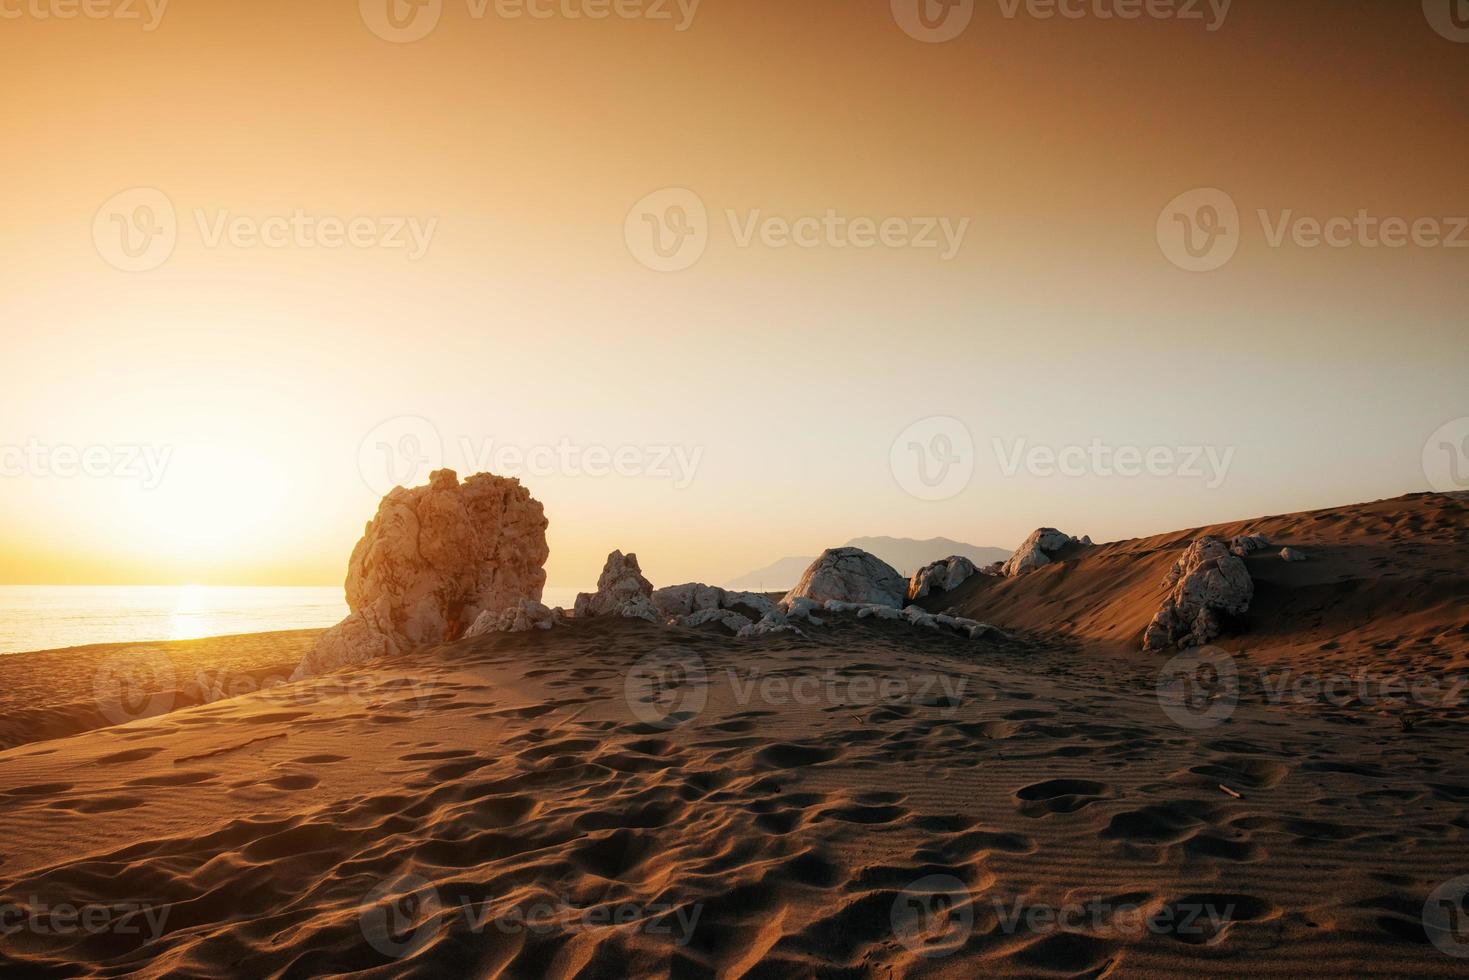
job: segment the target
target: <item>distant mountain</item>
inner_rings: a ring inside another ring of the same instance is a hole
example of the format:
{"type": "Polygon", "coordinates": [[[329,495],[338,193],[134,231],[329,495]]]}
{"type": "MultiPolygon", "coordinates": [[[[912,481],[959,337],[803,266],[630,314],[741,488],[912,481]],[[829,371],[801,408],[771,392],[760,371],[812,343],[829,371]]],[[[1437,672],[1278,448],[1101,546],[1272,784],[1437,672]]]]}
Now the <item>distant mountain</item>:
{"type": "MultiPolygon", "coordinates": [[[[1014,551],[1009,549],[976,546],[941,537],[924,540],[876,536],[853,538],[845,546],[860,548],[879,557],[905,575],[910,575],[925,564],[954,555],[966,557],[980,566],[1008,559],[1014,551]]],[[[773,591],[790,589],[816,556],[794,556],[781,559],[771,564],[724,583],[724,587],[742,590],[773,591]]]]}
{"type": "Polygon", "coordinates": [[[1010,558],[1014,549],[976,546],[940,537],[923,540],[887,537],[859,537],[847,542],[847,546],[860,548],[882,559],[905,575],[910,575],[919,568],[931,562],[956,555],[968,558],[980,567],[1010,558]]]}

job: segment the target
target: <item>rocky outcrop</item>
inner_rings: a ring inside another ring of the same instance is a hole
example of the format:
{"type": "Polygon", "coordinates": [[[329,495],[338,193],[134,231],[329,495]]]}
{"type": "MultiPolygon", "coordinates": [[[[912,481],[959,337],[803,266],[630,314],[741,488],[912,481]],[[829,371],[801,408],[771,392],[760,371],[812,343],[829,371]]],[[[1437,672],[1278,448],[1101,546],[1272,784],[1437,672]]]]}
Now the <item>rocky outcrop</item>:
{"type": "Polygon", "coordinates": [[[1013,577],[1051,563],[1055,553],[1072,544],[1091,544],[1090,537],[1078,539],[1054,528],[1045,527],[1032,532],[1021,546],[1001,568],[1001,574],[1007,577],[1013,577]]]}
{"type": "Polygon", "coordinates": [[[1269,547],[1270,543],[1265,535],[1240,535],[1231,539],[1229,545],[1230,552],[1239,557],[1244,557],[1269,547]]]}
{"type": "Polygon", "coordinates": [[[795,599],[806,598],[822,603],[831,600],[879,604],[896,607],[902,606],[907,592],[908,581],[888,564],[861,549],[845,547],[825,550],[807,569],[798,583],[781,601],[787,606],[795,599]]]}
{"type": "Polygon", "coordinates": [[[538,601],[530,599],[522,599],[502,612],[484,611],[464,634],[466,638],[492,633],[525,632],[535,629],[550,629],[561,619],[560,610],[550,609],[538,601]]]}
{"type": "Polygon", "coordinates": [[[1247,611],[1254,592],[1253,582],[1244,562],[1221,540],[1213,537],[1203,537],[1192,543],[1172,567],[1163,584],[1171,590],[1143,635],[1144,650],[1164,650],[1171,646],[1182,648],[1210,643],[1222,631],[1221,617],[1241,615],[1247,611]]]}
{"type": "Polygon", "coordinates": [[[662,618],[651,600],[653,589],[651,583],[642,575],[636,555],[615,550],[609,555],[599,578],[596,593],[579,593],[573,606],[576,617],[615,616],[644,619],[653,622],[661,622],[662,618]]]}
{"type": "Polygon", "coordinates": [[[696,628],[711,623],[716,623],[737,634],[753,624],[750,618],[732,610],[713,607],[703,609],[675,620],[676,624],[688,628],[696,628]]]}
{"type": "MultiPolygon", "coordinates": [[[[757,622],[752,623],[740,630],[738,635],[743,638],[780,634],[792,634],[798,636],[805,636],[802,630],[790,622],[786,614],[777,609],[768,613],[757,622]]],[[[813,625],[820,625],[820,621],[808,616],[809,622],[813,625]]]]}
{"type": "Polygon", "coordinates": [[[909,582],[907,597],[910,602],[934,594],[952,590],[979,571],[972,561],[962,556],[952,556],[929,564],[916,571],[909,582]]]}
{"type": "Polygon", "coordinates": [[[756,620],[775,608],[774,602],[765,596],[758,593],[728,590],[699,583],[687,583],[654,590],[651,594],[651,601],[662,617],[672,620],[691,615],[705,610],[733,610],[756,620]]]}
{"type": "Polygon", "coordinates": [[[433,472],[426,487],[396,488],[387,495],[351,555],[345,587],[350,616],[325,633],[292,676],[299,679],[396,652],[459,638],[484,612],[500,612],[524,599],[540,601],[545,580],[544,564],[549,554],[545,536],[547,523],[542,506],[516,479],[476,473],[461,484],[453,470],[433,472]]]}

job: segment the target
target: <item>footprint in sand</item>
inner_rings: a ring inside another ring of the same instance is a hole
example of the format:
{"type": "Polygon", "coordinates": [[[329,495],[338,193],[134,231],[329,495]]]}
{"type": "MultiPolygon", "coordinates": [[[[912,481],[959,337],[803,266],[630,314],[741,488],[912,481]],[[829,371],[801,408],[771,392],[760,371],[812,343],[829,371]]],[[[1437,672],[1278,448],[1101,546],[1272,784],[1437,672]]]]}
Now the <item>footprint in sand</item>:
{"type": "Polygon", "coordinates": [[[1117,796],[1115,791],[1109,784],[1083,779],[1054,779],[1027,785],[1014,794],[1019,812],[1028,817],[1041,817],[1054,813],[1065,814],[1075,812],[1101,800],[1117,796]]]}

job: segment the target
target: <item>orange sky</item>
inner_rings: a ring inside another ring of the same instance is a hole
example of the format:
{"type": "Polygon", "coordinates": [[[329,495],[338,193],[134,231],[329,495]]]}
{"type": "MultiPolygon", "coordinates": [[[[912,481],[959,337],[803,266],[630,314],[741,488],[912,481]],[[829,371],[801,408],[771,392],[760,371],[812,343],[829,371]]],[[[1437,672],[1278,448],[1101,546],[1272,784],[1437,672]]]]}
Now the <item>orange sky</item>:
{"type": "Polygon", "coordinates": [[[678,19],[567,18],[589,0],[558,0],[553,17],[510,19],[445,0],[437,27],[412,44],[378,38],[355,3],[167,3],[153,31],[142,20],[36,17],[52,0],[0,2],[7,217],[0,227],[7,382],[0,390],[0,447],[106,449],[118,470],[133,446],[168,455],[161,477],[60,475],[28,458],[0,474],[0,582],[333,583],[378,496],[362,444],[387,419],[423,418],[443,442],[442,462],[466,473],[487,445],[635,451],[644,471],[675,446],[697,462],[688,485],[655,472],[594,477],[565,466],[524,478],[551,516],[551,585],[589,584],[610,548],[636,549],[653,581],[716,580],[861,534],[937,535],[1009,547],[1040,523],[1106,539],[1424,489],[1423,445],[1444,422],[1469,415],[1469,248],[1272,247],[1256,213],[1446,220],[1469,212],[1463,169],[1469,144],[1469,46],[1437,34],[1419,6],[1235,1],[1222,23],[1142,18],[1055,17],[980,3],[960,36],[935,45],[905,35],[887,4],[703,0],[682,32],[678,19]],[[1226,477],[1005,474],[994,440],[1005,446],[1209,447],[1233,451],[1226,477]],[[838,213],[843,218],[969,221],[957,255],[921,248],[740,245],[743,222],[838,213]],[[1240,211],[1238,253],[1216,271],[1185,272],[1159,248],[1162,209],[1191,188],[1222,188],[1240,211]],[[708,212],[706,251],[682,272],[651,271],[624,237],[634,203],[664,187],[692,190],[708,212]],[[971,480],[941,500],[907,493],[890,460],[900,432],[930,417],[955,418],[974,441],[971,480]],[[174,210],[176,245],[156,269],[121,270],[108,203],[136,187],[160,191],[174,210]],[[433,229],[424,249],[340,246],[290,236],[279,246],[211,234],[237,220],[255,230],[300,211],[308,219],[433,229]]]}

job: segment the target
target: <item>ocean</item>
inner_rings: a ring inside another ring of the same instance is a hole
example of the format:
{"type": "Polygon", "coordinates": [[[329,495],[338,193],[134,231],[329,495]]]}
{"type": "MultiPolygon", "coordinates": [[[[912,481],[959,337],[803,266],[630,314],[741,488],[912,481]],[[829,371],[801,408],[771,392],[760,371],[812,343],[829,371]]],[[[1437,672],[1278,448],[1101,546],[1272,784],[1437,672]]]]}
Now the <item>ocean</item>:
{"type": "MultiPolygon", "coordinates": [[[[93,644],[188,639],[235,634],[328,627],[348,614],[342,587],[247,587],[190,585],[186,586],[0,586],[0,655],[93,644]]],[[[546,588],[543,600],[549,605],[571,607],[578,589],[546,588]]]]}

